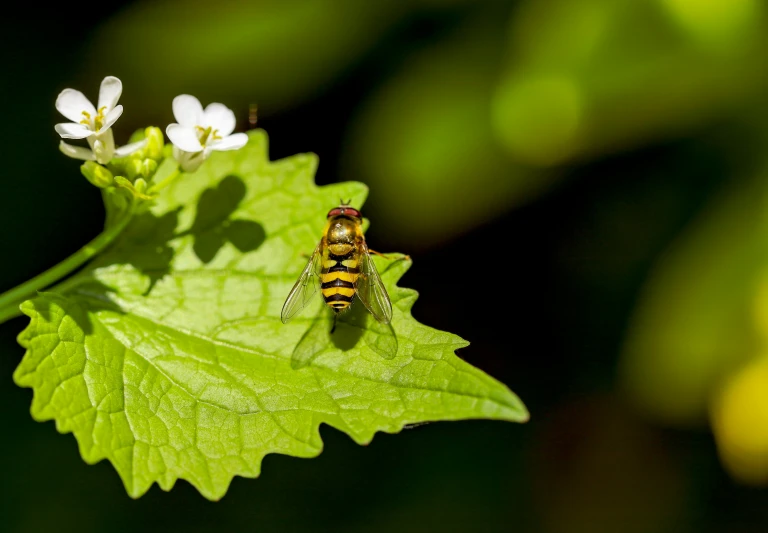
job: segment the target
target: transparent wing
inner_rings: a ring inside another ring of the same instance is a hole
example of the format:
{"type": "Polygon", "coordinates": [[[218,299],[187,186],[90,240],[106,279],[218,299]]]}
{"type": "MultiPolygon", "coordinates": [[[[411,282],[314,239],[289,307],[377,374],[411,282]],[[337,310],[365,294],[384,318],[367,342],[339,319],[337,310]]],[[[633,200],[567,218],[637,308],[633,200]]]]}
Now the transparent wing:
{"type": "Polygon", "coordinates": [[[320,286],[319,270],[321,255],[321,244],[320,242],[314,251],[307,264],[287,297],[282,309],[281,316],[282,323],[286,323],[309,303],[320,286]]]}
{"type": "Polygon", "coordinates": [[[363,243],[363,252],[361,255],[360,272],[356,285],[356,293],[365,306],[379,322],[387,324],[391,321],[392,315],[392,307],[390,299],[369,252],[367,246],[363,243]]]}

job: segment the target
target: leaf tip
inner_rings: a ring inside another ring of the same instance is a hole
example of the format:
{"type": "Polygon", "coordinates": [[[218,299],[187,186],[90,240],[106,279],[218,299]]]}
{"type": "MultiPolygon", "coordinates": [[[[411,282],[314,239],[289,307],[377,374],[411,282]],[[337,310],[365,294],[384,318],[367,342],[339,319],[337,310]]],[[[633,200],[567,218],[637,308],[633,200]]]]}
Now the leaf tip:
{"type": "Polygon", "coordinates": [[[510,390],[508,388],[504,400],[498,402],[503,406],[504,410],[499,418],[506,421],[521,423],[527,423],[530,419],[530,414],[527,408],[517,395],[510,390]]]}

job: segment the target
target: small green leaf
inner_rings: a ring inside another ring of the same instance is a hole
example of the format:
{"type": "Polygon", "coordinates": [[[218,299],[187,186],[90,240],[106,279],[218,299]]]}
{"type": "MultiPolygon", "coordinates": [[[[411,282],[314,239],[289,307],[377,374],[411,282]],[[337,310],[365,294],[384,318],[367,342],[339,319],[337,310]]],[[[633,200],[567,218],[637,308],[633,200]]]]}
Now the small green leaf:
{"type": "Polygon", "coordinates": [[[217,153],[196,173],[182,176],[161,192],[152,209],[136,218],[114,246],[81,274],[66,294],[46,293],[21,305],[31,324],[19,335],[19,343],[28,350],[13,377],[18,385],[35,389],[31,412],[35,420],[55,420],[59,432],[74,432],[84,459],[91,464],[107,457],[116,468],[132,498],[143,495],[155,481],[166,491],[180,478],[191,482],[207,499],[222,498],[234,476],[257,477],[262,459],[268,452],[313,458],[323,449],[318,427],[323,422],[346,433],[361,445],[370,442],[376,431],[398,432],[407,424],[429,421],[483,418],[523,422],[529,417],[524,406],[508,388],[455,356],[455,350],[468,344],[459,337],[424,326],[411,317],[410,310],[418,294],[395,284],[411,264],[404,256],[374,259],[392,299],[394,315],[390,328],[379,325],[357,302],[331,336],[330,312],[320,299],[285,326],[280,319],[281,305],[320,237],[327,211],[343,197],[359,207],[368,192],[360,182],[317,187],[313,180],[318,158],[307,153],[270,163],[265,133],[254,130],[246,147],[237,152],[217,153]]]}

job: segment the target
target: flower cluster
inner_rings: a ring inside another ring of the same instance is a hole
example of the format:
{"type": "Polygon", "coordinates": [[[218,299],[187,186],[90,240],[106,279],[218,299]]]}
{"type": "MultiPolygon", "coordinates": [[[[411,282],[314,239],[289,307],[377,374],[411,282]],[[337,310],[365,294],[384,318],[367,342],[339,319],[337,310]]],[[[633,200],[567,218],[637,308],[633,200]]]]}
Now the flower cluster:
{"type": "MultiPolygon", "coordinates": [[[[146,185],[153,176],[164,156],[164,142],[162,132],[157,128],[150,127],[134,136],[133,141],[119,147],[115,145],[112,127],[123,112],[123,106],[117,104],[122,92],[122,81],[116,77],[107,75],[101,82],[97,107],[81,92],[73,89],[65,89],[57,96],[56,109],[71,122],[56,124],[55,129],[62,139],[86,139],[90,148],[60,142],[59,148],[66,155],[86,162],[81,168],[84,175],[95,185],[102,188],[113,186],[129,189],[137,198],[151,198],[152,189],[146,185]]],[[[212,103],[204,108],[195,96],[184,94],[173,99],[172,108],[176,122],[167,126],[166,134],[173,145],[172,154],[182,172],[195,172],[214,150],[239,150],[248,140],[246,133],[233,133],[237,121],[232,110],[219,103],[212,103]]]]}

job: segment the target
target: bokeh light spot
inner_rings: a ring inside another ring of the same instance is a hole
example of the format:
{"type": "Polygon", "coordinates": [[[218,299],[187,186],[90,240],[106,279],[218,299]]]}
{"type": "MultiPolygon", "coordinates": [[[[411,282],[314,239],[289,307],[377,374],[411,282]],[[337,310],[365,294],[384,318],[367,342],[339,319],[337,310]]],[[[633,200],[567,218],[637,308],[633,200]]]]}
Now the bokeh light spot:
{"type": "Polygon", "coordinates": [[[661,0],[664,6],[675,21],[687,30],[691,35],[704,41],[717,42],[727,41],[735,39],[741,41],[744,34],[756,20],[760,6],[758,0],[661,0]]]}
{"type": "Polygon", "coordinates": [[[729,378],[713,403],[712,414],[712,425],[722,463],[731,475],[739,481],[750,484],[768,484],[768,357],[761,357],[751,362],[729,378]]]}
{"type": "Polygon", "coordinates": [[[582,95],[573,80],[563,77],[542,77],[530,79],[509,78],[501,83],[497,90],[492,103],[492,117],[494,128],[498,138],[511,153],[525,163],[543,166],[549,166],[563,162],[574,152],[583,110],[582,95]]]}

